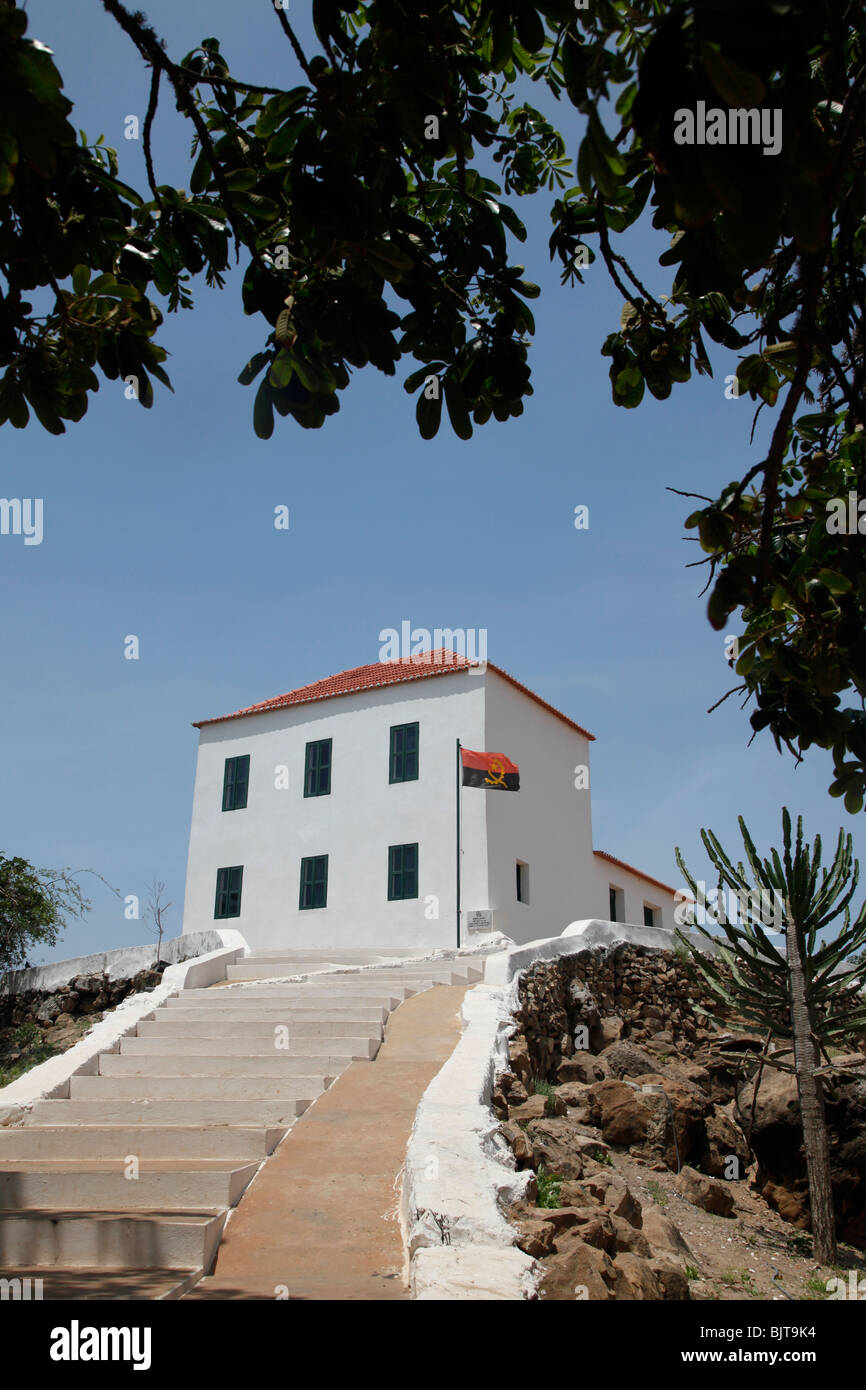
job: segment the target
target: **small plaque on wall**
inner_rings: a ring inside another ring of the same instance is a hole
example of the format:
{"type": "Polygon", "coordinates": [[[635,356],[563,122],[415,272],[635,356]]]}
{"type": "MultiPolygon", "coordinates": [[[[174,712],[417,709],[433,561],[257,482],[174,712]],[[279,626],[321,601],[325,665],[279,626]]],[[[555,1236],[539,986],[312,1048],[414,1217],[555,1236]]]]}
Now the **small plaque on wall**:
{"type": "Polygon", "coordinates": [[[467,913],[467,930],[470,932],[490,932],[493,928],[492,922],[493,914],[491,910],[475,910],[467,913]]]}

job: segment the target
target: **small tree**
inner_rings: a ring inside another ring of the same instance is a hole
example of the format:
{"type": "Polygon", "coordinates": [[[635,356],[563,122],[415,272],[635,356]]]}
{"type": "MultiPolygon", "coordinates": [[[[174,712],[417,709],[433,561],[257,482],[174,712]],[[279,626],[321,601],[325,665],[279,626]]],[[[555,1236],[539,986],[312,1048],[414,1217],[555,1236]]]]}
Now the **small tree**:
{"type": "Polygon", "coordinates": [[[33,947],[54,947],[68,917],[80,917],[91,908],[71,870],[38,869],[21,857],[8,858],[0,854],[0,969],[9,970],[24,966],[33,947]]]}
{"type": "Polygon", "coordinates": [[[160,960],[161,946],[165,928],[165,920],[168,909],[172,906],[171,902],[163,902],[163,895],[165,891],[165,883],[154,878],[149,888],[148,915],[153,924],[153,928],[157,935],[157,960],[160,960]]]}
{"type": "MultiPolygon", "coordinates": [[[[825,1105],[824,1078],[841,1070],[830,1058],[829,1048],[866,1027],[866,1005],[862,993],[866,975],[866,960],[856,958],[866,942],[866,901],[852,923],[850,907],[859,879],[859,865],[852,855],[852,838],[841,830],[831,868],[821,869],[821,839],[817,835],[812,846],[804,843],[802,819],[798,817],[796,839],[792,849],[791,817],[783,808],[783,855],[773,848],[768,858],[760,859],[742,817],[738,819],[752,880],[741,862],[735,869],[713,832],[701,830],[702,841],[719,876],[720,904],[725,886],[737,895],[741,925],[730,922],[723,905],[714,911],[676,850],[677,862],[697,902],[723,928],[727,945],[701,925],[695,929],[717,948],[712,957],[678,933],[701,977],[722,1005],[765,1033],[766,1039],[756,1079],[755,1100],[766,1064],[794,1074],[797,1079],[816,1259],[827,1265],[836,1263],[836,1238],[825,1105]],[[819,934],[840,916],[843,924],[836,937],[819,943],[819,934]],[[770,922],[785,939],[781,951],[772,943],[767,932],[770,922]]],[[[711,1010],[701,1009],[714,1022],[727,1021],[711,1010]]]]}

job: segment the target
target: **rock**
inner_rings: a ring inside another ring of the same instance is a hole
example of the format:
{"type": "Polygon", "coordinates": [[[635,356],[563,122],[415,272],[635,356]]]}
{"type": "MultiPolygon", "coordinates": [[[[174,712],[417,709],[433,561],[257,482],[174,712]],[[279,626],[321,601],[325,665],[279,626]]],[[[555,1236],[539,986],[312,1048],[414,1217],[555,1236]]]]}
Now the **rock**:
{"type": "Polygon", "coordinates": [[[617,1253],[630,1252],[645,1258],[650,1258],[652,1254],[651,1248],[646,1238],[640,1230],[620,1216],[613,1216],[611,1220],[615,1231],[617,1253]]]}
{"type": "Polygon", "coordinates": [[[525,1217],[517,1222],[518,1237],[515,1243],[524,1252],[534,1258],[543,1258],[554,1251],[554,1240],[555,1228],[551,1222],[540,1217],[532,1218],[525,1217]]]}
{"type": "Polygon", "coordinates": [[[598,1057],[586,1052],[582,1052],[570,1057],[564,1058],[559,1064],[556,1075],[557,1083],[578,1083],[591,1084],[604,1079],[609,1075],[607,1065],[602,1057],[598,1057]]]}
{"type": "Polygon", "coordinates": [[[99,975],[82,975],[74,979],[72,983],[72,988],[80,994],[97,994],[101,991],[103,984],[103,976],[99,975]]]}
{"type": "Polygon", "coordinates": [[[509,1123],[500,1125],[500,1132],[508,1143],[519,1166],[532,1164],[532,1143],[525,1131],[516,1125],[509,1123]]]}
{"type": "Polygon", "coordinates": [[[548,1300],[573,1301],[577,1298],[595,1301],[606,1301],[613,1298],[612,1286],[616,1279],[613,1262],[606,1252],[586,1243],[581,1237],[578,1228],[572,1228],[561,1235],[556,1243],[556,1252],[545,1261],[543,1268],[544,1272],[539,1285],[539,1297],[548,1300]]]}
{"type": "Polygon", "coordinates": [[[511,1069],[525,1088],[530,1085],[533,1071],[526,1038],[519,1035],[510,1041],[508,1050],[511,1063],[511,1069]]]}
{"type": "Polygon", "coordinates": [[[713,1178],[705,1176],[687,1165],[681,1170],[676,1179],[677,1188],[687,1200],[707,1211],[725,1217],[730,1216],[734,1207],[734,1198],[729,1189],[722,1183],[713,1178]]]}
{"type": "Polygon", "coordinates": [[[620,1040],[624,1026],[622,1018],[616,1015],[609,1015],[599,1019],[598,1023],[590,1029],[589,1039],[591,1052],[600,1053],[606,1048],[620,1040]]]}
{"type": "Polygon", "coordinates": [[[571,1082],[559,1086],[557,1093],[567,1109],[583,1108],[588,1105],[589,1085],[579,1082],[571,1082]]]}
{"type": "Polygon", "coordinates": [[[45,1025],[51,1025],[61,1012],[61,1000],[59,995],[52,995],[45,998],[35,1012],[35,1021],[40,1024],[45,1025]]]}
{"type": "Polygon", "coordinates": [[[662,1096],[642,1093],[617,1080],[609,1080],[594,1084],[589,1094],[592,1118],[600,1125],[603,1137],[609,1144],[630,1147],[634,1145],[654,1145],[657,1150],[663,1150],[665,1132],[668,1126],[667,1104],[662,1096]]]}
{"type": "Polygon", "coordinates": [[[588,1185],[571,1180],[564,1181],[560,1190],[560,1199],[563,1208],[570,1208],[574,1207],[581,1208],[589,1204],[591,1195],[588,1185]]]}
{"type": "Polygon", "coordinates": [[[667,1301],[689,1301],[691,1297],[689,1282],[684,1270],[671,1261],[652,1257],[649,1261],[649,1266],[662,1290],[662,1298],[667,1301]]]}
{"type": "Polygon", "coordinates": [[[75,1019],[71,1014],[64,1012],[57,1015],[54,1021],[55,1028],[59,1029],[63,1029],[75,1026],[75,1019]]]}
{"type": "Polygon", "coordinates": [[[619,1041],[606,1048],[602,1056],[607,1067],[609,1075],[614,1078],[632,1077],[657,1072],[657,1063],[648,1053],[636,1047],[630,1042],[619,1041]]]}
{"type": "Polygon", "coordinates": [[[575,1143],[575,1134],[567,1119],[551,1118],[532,1121],[527,1129],[527,1135],[532,1145],[532,1164],[536,1171],[543,1167],[546,1173],[553,1174],[565,1179],[580,1179],[583,1174],[583,1165],[579,1150],[575,1143]]]}
{"type": "Polygon", "coordinates": [[[655,1257],[681,1262],[696,1264],[695,1256],[676,1226],[660,1209],[655,1203],[646,1203],[643,1208],[642,1232],[648,1241],[655,1257]]]}
{"type": "Polygon", "coordinates": [[[544,1095],[535,1094],[519,1105],[508,1104],[508,1118],[511,1123],[518,1123],[545,1118],[551,1110],[554,1115],[564,1115],[566,1111],[566,1104],[559,1097],[551,1098],[544,1095]]]}
{"type": "Polygon", "coordinates": [[[811,1225],[809,1190],[807,1181],[803,1180],[789,1185],[776,1184],[772,1182],[766,1182],[760,1187],[761,1196],[785,1221],[802,1230],[809,1230],[811,1225]]]}
{"type": "Polygon", "coordinates": [[[635,1254],[626,1252],[617,1255],[613,1262],[615,1274],[614,1294],[617,1299],[625,1301],[646,1300],[660,1300],[662,1296],[662,1289],[648,1261],[635,1254]]]}
{"type": "Polygon", "coordinates": [[[629,1187],[619,1176],[611,1174],[604,1177],[598,1176],[587,1180],[584,1184],[591,1196],[605,1205],[614,1217],[622,1218],[637,1229],[642,1227],[642,1205],[629,1187]]]}
{"type": "Polygon", "coordinates": [[[676,1080],[659,1074],[638,1077],[639,1085],[653,1087],[655,1093],[663,1092],[670,1103],[676,1133],[677,1147],[673,1144],[669,1126],[665,1134],[665,1141],[661,1148],[661,1155],[671,1167],[676,1167],[677,1156],[681,1163],[695,1151],[705,1145],[706,1138],[705,1117],[712,1104],[708,1096],[689,1082],[676,1080]]]}
{"type": "Polygon", "coordinates": [[[705,1118],[705,1144],[701,1152],[698,1162],[702,1171],[715,1177],[729,1179],[743,1178],[751,1161],[751,1153],[741,1129],[725,1111],[715,1107],[705,1118]],[[737,1161],[737,1167],[733,1168],[730,1162],[731,1157],[737,1161]]]}

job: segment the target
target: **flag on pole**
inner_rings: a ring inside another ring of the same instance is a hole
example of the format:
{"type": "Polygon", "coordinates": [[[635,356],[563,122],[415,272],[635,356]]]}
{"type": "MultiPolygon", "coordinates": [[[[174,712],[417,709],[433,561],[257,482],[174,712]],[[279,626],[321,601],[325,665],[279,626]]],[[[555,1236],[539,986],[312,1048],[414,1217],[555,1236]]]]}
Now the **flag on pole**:
{"type": "Polygon", "coordinates": [[[461,747],[461,753],[463,772],[462,785],[484,789],[501,789],[511,791],[519,790],[519,767],[503,754],[474,751],[461,747]]]}

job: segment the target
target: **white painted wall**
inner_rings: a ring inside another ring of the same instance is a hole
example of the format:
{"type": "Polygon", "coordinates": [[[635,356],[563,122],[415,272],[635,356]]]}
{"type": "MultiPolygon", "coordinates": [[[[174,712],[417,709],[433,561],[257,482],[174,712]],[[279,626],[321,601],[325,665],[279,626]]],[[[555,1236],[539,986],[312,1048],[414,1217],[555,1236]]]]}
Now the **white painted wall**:
{"type": "Polygon", "coordinates": [[[586,913],[606,921],[610,918],[609,901],[609,887],[614,886],[622,890],[625,908],[624,922],[637,926],[644,926],[644,903],[660,910],[661,915],[656,924],[665,930],[674,931],[678,925],[674,922],[675,896],[636,873],[622,868],[606,859],[593,855],[593,874],[594,892],[586,913]]]}
{"type": "MultiPolygon", "coordinates": [[[[183,931],[212,926],[217,868],[244,865],[241,916],[223,923],[243,931],[254,950],[320,946],[406,945],[453,946],[456,942],[456,741],[484,748],[484,676],[458,672],[208,725],[202,728],[195,786],[183,931]],[[388,784],[390,726],[417,721],[420,725],[419,781],[388,784]],[[388,846],[419,843],[419,898],[400,902],[387,901],[388,846]],[[304,799],[303,785],[306,742],[333,738],[331,795],[304,799]],[[298,910],[301,857],[329,854],[328,906],[323,910],[298,910]],[[251,756],[247,809],[222,812],[224,759],[249,752],[251,756]],[[275,767],[284,764],[289,768],[289,789],[275,789],[275,767]],[[424,916],[436,907],[425,900],[438,898],[438,918],[424,916]]],[[[464,858],[464,900],[486,907],[487,888],[483,853],[464,858]]],[[[484,845],[483,794],[464,806],[466,839],[474,846],[484,845]]]]}
{"type": "Polygon", "coordinates": [[[558,933],[582,912],[596,883],[592,852],[590,789],[575,789],[575,768],[589,765],[589,740],[492,672],[488,670],[486,732],[488,749],[505,753],[520,766],[520,793],[464,791],[464,804],[481,795],[486,801],[490,888],[494,927],[519,944],[558,933]],[[516,867],[518,859],[529,865],[529,904],[517,902],[516,867]]]}

